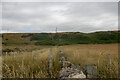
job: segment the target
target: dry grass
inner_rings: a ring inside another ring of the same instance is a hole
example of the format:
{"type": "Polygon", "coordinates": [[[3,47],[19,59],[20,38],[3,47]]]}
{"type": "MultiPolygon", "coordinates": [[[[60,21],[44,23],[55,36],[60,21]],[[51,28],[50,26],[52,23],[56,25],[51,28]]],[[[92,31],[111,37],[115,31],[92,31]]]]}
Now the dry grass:
{"type": "Polygon", "coordinates": [[[28,33],[15,33],[17,34],[11,33],[3,33],[5,34],[1,34],[3,35],[2,42],[5,43],[7,43],[5,44],[10,46],[13,45],[11,46],[15,45],[19,45],[17,46],[22,45],[23,45],[25,41],[26,42],[32,44],[34,43],[30,41],[30,37],[25,38],[21,38],[22,35],[25,34],[30,34],[28,33]],[[6,39],[7,39],[7,40],[6,41],[6,39]]]}
{"type": "MultiPolygon", "coordinates": [[[[21,54],[17,54],[14,56],[3,56],[3,67],[2,65],[3,73],[3,77],[6,78],[58,78],[60,69],[59,58],[58,53],[57,55],[58,49],[55,47],[51,47],[46,46],[48,47],[41,47],[41,48],[37,50],[33,50],[32,52],[22,52],[21,54]],[[49,67],[48,62],[49,64],[49,58],[50,48],[52,48],[53,54],[53,66],[52,75],[50,74],[49,67]],[[32,57],[32,53],[34,53],[34,57],[32,57]]],[[[59,47],[59,50],[63,50],[68,60],[74,64],[78,65],[78,64],[82,67],[86,64],[98,65],[98,76],[101,78],[107,78],[111,77],[113,78],[117,78],[118,74],[118,44],[85,44],[82,45],[75,45],[63,46],[59,47]],[[109,59],[108,54],[111,54],[112,62],[111,70],[110,72],[109,65],[109,59]]]]}
{"type": "Polygon", "coordinates": [[[49,48],[51,46],[41,46],[29,45],[15,45],[11,46],[7,45],[8,46],[2,46],[3,51],[5,49],[10,49],[15,50],[13,49],[18,48],[22,51],[31,51],[36,49],[37,50],[44,49],[45,48],[49,48]]]}
{"type": "Polygon", "coordinates": [[[90,64],[98,66],[98,73],[99,77],[108,78],[113,77],[111,78],[116,78],[118,75],[118,44],[90,44],[92,45],[88,44],[89,45],[85,44],[87,45],[83,44],[85,45],[76,45],[66,46],[62,46],[61,48],[65,53],[65,57],[66,55],[67,59],[73,63],[78,65],[78,64],[82,66],[82,67],[86,64],[90,64]],[[109,63],[109,59],[108,54],[111,54],[111,59],[112,63],[111,68],[112,68],[110,72],[109,66],[110,68],[109,63]]]}
{"type": "Polygon", "coordinates": [[[6,78],[44,78],[57,77],[59,75],[58,71],[59,73],[58,69],[59,71],[59,64],[57,59],[58,59],[56,55],[56,48],[53,48],[53,53],[54,53],[53,55],[54,59],[53,63],[54,61],[53,65],[54,64],[53,66],[54,68],[52,73],[54,74],[52,75],[49,74],[49,69],[48,65],[49,61],[49,54],[50,48],[44,48],[44,49],[32,51],[32,52],[26,52],[19,54],[14,55],[16,56],[3,56],[3,67],[2,65],[3,71],[3,77],[6,78]],[[33,58],[33,54],[31,53],[34,53],[34,57],[33,58]]]}

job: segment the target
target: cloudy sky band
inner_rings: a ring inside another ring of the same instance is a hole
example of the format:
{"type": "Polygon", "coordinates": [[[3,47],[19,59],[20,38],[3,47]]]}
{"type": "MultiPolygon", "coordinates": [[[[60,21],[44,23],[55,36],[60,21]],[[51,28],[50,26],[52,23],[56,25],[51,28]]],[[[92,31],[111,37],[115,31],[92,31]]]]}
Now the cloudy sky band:
{"type": "Polygon", "coordinates": [[[2,19],[3,23],[2,32],[24,32],[22,33],[34,32],[38,33],[43,32],[54,32],[56,27],[58,28],[58,31],[67,32],[91,32],[103,30],[117,30],[118,28],[118,3],[116,2],[76,2],[53,2],[55,3],[49,2],[35,2],[31,3],[21,2],[13,2],[9,3],[5,2],[2,7],[3,18],[2,19]]]}

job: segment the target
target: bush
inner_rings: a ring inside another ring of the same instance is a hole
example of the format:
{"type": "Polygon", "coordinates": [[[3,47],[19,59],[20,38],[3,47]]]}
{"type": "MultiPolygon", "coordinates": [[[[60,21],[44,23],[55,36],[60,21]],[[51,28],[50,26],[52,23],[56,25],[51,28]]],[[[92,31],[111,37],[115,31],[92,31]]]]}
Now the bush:
{"type": "Polygon", "coordinates": [[[55,43],[55,42],[51,40],[47,41],[46,40],[42,40],[42,41],[35,42],[35,45],[53,45],[54,47],[55,43]]]}
{"type": "Polygon", "coordinates": [[[24,34],[26,35],[22,35],[21,38],[26,38],[30,36],[33,36],[33,34],[24,34]]]}
{"type": "Polygon", "coordinates": [[[13,50],[11,49],[7,49],[9,48],[2,50],[2,52],[13,52],[13,50]]]}
{"type": "Polygon", "coordinates": [[[29,43],[28,42],[24,42],[25,45],[29,45],[29,43]]]}
{"type": "Polygon", "coordinates": [[[22,51],[18,48],[13,48],[15,49],[12,51],[17,52],[22,51]]]}
{"type": "Polygon", "coordinates": [[[32,41],[39,41],[34,44],[36,45],[64,45],[79,44],[103,44],[114,43],[118,43],[118,33],[114,32],[96,32],[94,33],[86,33],[88,34],[84,33],[68,33],[58,34],[42,33],[32,35],[30,39],[32,41]]]}

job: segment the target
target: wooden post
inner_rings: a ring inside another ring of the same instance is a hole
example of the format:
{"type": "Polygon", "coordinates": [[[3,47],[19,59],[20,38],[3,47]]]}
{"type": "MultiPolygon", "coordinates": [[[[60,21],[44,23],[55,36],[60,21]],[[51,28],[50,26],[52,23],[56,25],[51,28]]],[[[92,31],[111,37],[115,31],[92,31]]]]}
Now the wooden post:
{"type": "Polygon", "coordinates": [[[6,55],[7,57],[7,53],[6,51],[6,55]]]}
{"type": "Polygon", "coordinates": [[[109,56],[109,63],[110,73],[110,77],[112,77],[111,74],[111,54],[107,55],[109,56]]]}
{"type": "Polygon", "coordinates": [[[49,62],[49,67],[51,70],[53,63],[52,65],[53,56],[52,49],[50,49],[50,53],[49,57],[50,55],[49,62]]]}
{"type": "Polygon", "coordinates": [[[23,71],[24,63],[24,59],[22,59],[22,69],[23,71]]]}
{"type": "Polygon", "coordinates": [[[53,64],[53,55],[52,48],[50,49],[49,62],[49,70],[50,76],[52,76],[53,64]]]}
{"type": "Polygon", "coordinates": [[[34,59],[34,53],[32,53],[32,59],[34,59]]]}
{"type": "Polygon", "coordinates": [[[103,53],[100,53],[98,59],[98,68],[100,63],[100,58],[102,54],[103,53]]]}
{"type": "Polygon", "coordinates": [[[109,58],[110,70],[111,68],[111,54],[109,54],[109,58]]]}
{"type": "Polygon", "coordinates": [[[16,53],[13,52],[13,56],[15,57],[16,53]]]}
{"type": "Polygon", "coordinates": [[[11,52],[10,55],[14,57],[14,52],[11,52]]]}

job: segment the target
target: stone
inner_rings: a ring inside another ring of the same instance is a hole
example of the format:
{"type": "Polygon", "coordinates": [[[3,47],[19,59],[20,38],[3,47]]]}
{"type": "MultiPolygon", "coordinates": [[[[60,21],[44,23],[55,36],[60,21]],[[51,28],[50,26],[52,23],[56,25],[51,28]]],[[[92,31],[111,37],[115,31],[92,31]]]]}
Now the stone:
{"type": "Polygon", "coordinates": [[[60,80],[70,80],[74,78],[78,78],[78,79],[82,78],[86,78],[86,77],[82,71],[81,70],[80,66],[79,65],[75,66],[75,65],[68,61],[67,62],[64,56],[64,54],[61,50],[59,53],[60,57],[60,61],[62,65],[62,70],[60,72],[60,77],[59,75],[60,80]]]}
{"type": "Polygon", "coordinates": [[[66,67],[71,67],[72,64],[68,61],[63,61],[63,65],[64,69],[66,67]]]}
{"type": "Polygon", "coordinates": [[[69,78],[86,78],[86,76],[81,72],[83,74],[76,74],[69,78]]]}

